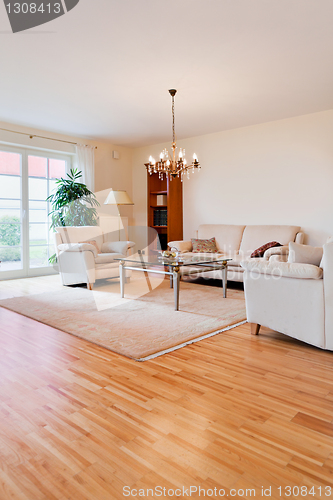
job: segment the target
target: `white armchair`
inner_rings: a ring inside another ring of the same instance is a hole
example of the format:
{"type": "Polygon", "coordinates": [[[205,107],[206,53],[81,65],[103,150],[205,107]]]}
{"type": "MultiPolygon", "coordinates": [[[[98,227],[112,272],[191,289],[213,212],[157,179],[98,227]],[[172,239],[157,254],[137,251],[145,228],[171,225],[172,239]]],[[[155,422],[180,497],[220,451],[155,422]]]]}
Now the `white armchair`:
{"type": "MultiPolygon", "coordinates": [[[[271,257],[268,261],[263,259],[244,261],[240,264],[244,269],[244,287],[248,322],[251,324],[251,334],[258,334],[261,325],[323,349],[333,350],[333,242],[331,241],[323,246],[322,258],[316,265],[308,263],[304,255],[300,263],[289,257],[289,262],[283,262],[283,258],[276,256],[271,257]]],[[[318,253],[313,247],[309,247],[308,256],[316,254],[318,260],[318,253]]]]}
{"type": "MultiPolygon", "coordinates": [[[[96,279],[102,279],[119,277],[119,262],[113,259],[126,256],[130,248],[134,247],[134,243],[130,241],[108,241],[100,226],[91,226],[69,227],[56,227],[55,240],[56,253],[61,277],[63,285],[69,285],[81,283],[86,283],[89,290],[92,289],[96,279]]],[[[130,271],[127,271],[126,280],[130,278],[130,271]]]]}

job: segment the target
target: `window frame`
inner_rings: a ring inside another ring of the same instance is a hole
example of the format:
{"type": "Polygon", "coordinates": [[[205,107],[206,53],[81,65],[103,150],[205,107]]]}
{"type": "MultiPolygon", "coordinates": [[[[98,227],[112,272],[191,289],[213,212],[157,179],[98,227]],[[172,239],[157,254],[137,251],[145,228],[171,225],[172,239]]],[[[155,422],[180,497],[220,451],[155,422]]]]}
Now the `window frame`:
{"type": "MultiPolygon", "coordinates": [[[[30,252],[29,229],[29,184],[28,157],[33,156],[51,159],[66,160],[66,174],[72,169],[74,154],[66,152],[62,152],[51,150],[4,144],[0,142],[0,151],[11,153],[16,153],[21,155],[21,199],[21,227],[22,263],[22,268],[14,270],[2,271],[0,262],[0,281],[4,280],[55,274],[57,273],[53,266],[35,267],[37,268],[30,267],[30,252]]],[[[49,196],[49,178],[47,178],[47,188],[49,196]]],[[[48,201],[48,213],[51,211],[48,201]]],[[[50,238],[49,243],[52,243],[50,238]]]]}

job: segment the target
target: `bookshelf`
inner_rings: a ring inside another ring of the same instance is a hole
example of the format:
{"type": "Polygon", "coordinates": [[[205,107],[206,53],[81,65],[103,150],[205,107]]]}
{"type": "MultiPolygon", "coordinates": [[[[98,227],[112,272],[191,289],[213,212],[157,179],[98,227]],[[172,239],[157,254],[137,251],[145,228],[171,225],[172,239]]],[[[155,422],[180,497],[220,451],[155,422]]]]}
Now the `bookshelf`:
{"type": "Polygon", "coordinates": [[[157,174],[148,174],[148,226],[154,228],[159,235],[162,249],[166,249],[168,241],[179,240],[183,240],[183,217],[182,194],[182,183],[179,177],[171,180],[164,178],[162,181],[157,174]]]}

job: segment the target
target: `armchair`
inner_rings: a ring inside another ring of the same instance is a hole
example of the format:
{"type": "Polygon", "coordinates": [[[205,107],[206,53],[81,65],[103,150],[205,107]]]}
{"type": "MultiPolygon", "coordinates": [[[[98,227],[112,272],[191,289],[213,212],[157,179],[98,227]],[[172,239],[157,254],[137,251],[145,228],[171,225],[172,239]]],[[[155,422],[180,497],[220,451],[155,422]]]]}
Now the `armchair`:
{"type": "MultiPolygon", "coordinates": [[[[134,243],[130,241],[107,241],[107,236],[99,226],[82,226],[78,227],[56,227],[55,240],[56,253],[61,277],[63,285],[69,285],[81,283],[86,283],[88,289],[92,290],[94,284],[97,279],[101,279],[119,277],[119,262],[114,260],[116,258],[126,256],[130,248],[134,247],[134,243]]],[[[130,278],[131,272],[127,270],[126,275],[127,280],[130,278]]]]}
{"type": "MultiPolygon", "coordinates": [[[[261,259],[257,261],[242,261],[241,265],[244,269],[244,286],[247,315],[247,320],[251,325],[251,333],[255,335],[259,333],[260,325],[267,327],[323,349],[333,350],[333,242],[329,240],[323,247],[321,262],[316,265],[307,262],[304,258],[299,262],[289,258],[289,262],[285,262],[278,256],[273,256],[268,260],[261,259]]],[[[309,247],[308,255],[315,254],[318,261],[318,254],[313,247],[309,247]]]]}

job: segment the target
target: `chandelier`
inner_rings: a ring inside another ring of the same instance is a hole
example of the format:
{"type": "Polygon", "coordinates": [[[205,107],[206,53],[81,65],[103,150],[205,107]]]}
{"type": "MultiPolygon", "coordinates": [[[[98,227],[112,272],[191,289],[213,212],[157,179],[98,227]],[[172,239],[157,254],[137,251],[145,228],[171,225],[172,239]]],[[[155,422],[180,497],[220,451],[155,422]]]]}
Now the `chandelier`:
{"type": "Polygon", "coordinates": [[[200,170],[200,166],[196,154],[193,155],[192,163],[188,164],[185,155],[185,149],[179,148],[178,157],[176,160],[176,147],[175,124],[174,99],[177,90],[170,88],[169,92],[172,98],[172,129],[173,133],[172,152],[171,158],[167,149],[165,149],[161,152],[159,161],[155,162],[155,160],[151,155],[149,158],[149,162],[145,163],[148,173],[151,175],[155,173],[159,173],[159,178],[163,180],[164,176],[172,178],[181,177],[181,181],[183,181],[183,177],[186,173],[188,179],[191,171],[193,173],[196,168],[200,170]]]}

